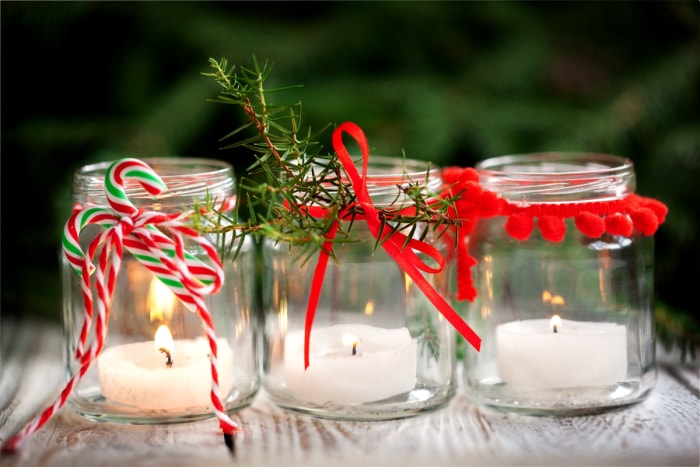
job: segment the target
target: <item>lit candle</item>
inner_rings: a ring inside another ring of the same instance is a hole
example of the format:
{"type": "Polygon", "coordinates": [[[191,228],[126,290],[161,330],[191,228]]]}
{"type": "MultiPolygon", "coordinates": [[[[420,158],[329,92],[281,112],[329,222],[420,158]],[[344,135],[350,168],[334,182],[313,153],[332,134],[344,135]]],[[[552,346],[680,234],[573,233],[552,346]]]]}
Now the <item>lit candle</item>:
{"type": "MultiPolygon", "coordinates": [[[[103,351],[98,360],[98,368],[99,380],[103,395],[109,401],[143,409],[174,410],[206,406],[211,404],[210,395],[211,385],[210,346],[205,338],[173,340],[167,326],[160,326],[155,340],[121,345],[108,348],[103,351]]],[[[217,339],[217,346],[220,392],[224,398],[233,389],[233,352],[225,339],[217,339]]]]}
{"type": "MultiPolygon", "coordinates": [[[[139,409],[154,410],[180,410],[210,406],[211,377],[210,348],[208,340],[204,338],[174,340],[167,325],[160,325],[155,333],[153,341],[137,342],[106,348],[98,358],[98,377],[102,393],[107,400],[139,409]]],[[[150,284],[146,307],[153,322],[172,318],[176,297],[160,280],[153,278],[150,284]]],[[[220,394],[225,398],[233,389],[233,352],[226,339],[216,339],[217,348],[220,394]]]]}
{"type": "Polygon", "coordinates": [[[288,333],[285,342],[284,360],[286,384],[288,388],[298,399],[317,404],[329,402],[344,403],[363,403],[385,399],[411,391],[415,387],[416,375],[417,342],[411,337],[407,328],[388,329],[359,325],[336,325],[324,328],[313,328],[311,335],[309,368],[304,369],[303,347],[303,332],[288,333]]]}
{"type": "Polygon", "coordinates": [[[556,314],[552,319],[535,319],[509,322],[496,327],[496,345],[498,372],[502,381],[508,384],[542,388],[558,388],[611,385],[625,380],[627,369],[627,344],[626,327],[615,323],[563,320],[556,314]]]}

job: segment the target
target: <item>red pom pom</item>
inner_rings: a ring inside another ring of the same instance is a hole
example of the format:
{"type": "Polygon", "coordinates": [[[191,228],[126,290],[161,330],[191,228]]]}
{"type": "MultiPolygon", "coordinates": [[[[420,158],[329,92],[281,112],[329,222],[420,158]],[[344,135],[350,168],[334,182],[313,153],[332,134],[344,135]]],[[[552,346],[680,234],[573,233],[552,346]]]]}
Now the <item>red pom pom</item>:
{"type": "Polygon", "coordinates": [[[462,170],[459,176],[459,180],[465,182],[478,182],[479,180],[479,176],[477,171],[473,168],[469,167],[462,170]]]}
{"type": "Polygon", "coordinates": [[[648,208],[642,208],[638,210],[631,212],[630,216],[634,225],[635,230],[645,235],[649,236],[654,234],[658,228],[659,223],[654,211],[648,208]]]}
{"type": "Polygon", "coordinates": [[[566,228],[563,220],[561,217],[553,216],[540,216],[538,220],[538,227],[543,237],[547,240],[554,242],[560,242],[564,240],[566,233],[566,228]]]}
{"type": "Polygon", "coordinates": [[[461,225],[459,226],[460,232],[462,232],[468,234],[472,232],[476,224],[477,219],[469,217],[464,217],[466,218],[461,218],[461,225]]]}
{"type": "Polygon", "coordinates": [[[472,168],[463,168],[456,166],[442,168],[441,176],[446,185],[452,185],[461,182],[478,182],[479,178],[477,171],[472,168]]]}
{"type": "Polygon", "coordinates": [[[663,203],[657,200],[649,198],[645,198],[643,204],[644,207],[652,210],[657,218],[657,226],[661,224],[665,221],[666,216],[668,212],[668,207],[663,203]]]}
{"type": "Polygon", "coordinates": [[[483,217],[491,217],[497,215],[499,212],[499,208],[500,208],[497,195],[493,192],[488,191],[484,191],[481,196],[479,210],[479,214],[483,217]]]}
{"type": "Polygon", "coordinates": [[[460,176],[464,169],[456,166],[446,167],[442,169],[441,175],[443,180],[447,185],[451,185],[455,183],[459,180],[460,176]]]}
{"type": "Polygon", "coordinates": [[[590,238],[598,238],[605,232],[605,223],[601,217],[590,212],[585,212],[585,211],[578,214],[575,218],[575,224],[579,231],[590,238]]]}
{"type": "Polygon", "coordinates": [[[627,237],[631,236],[633,231],[633,225],[631,220],[626,215],[618,213],[606,216],[605,221],[605,230],[613,235],[618,235],[622,236],[627,237]]]}
{"type": "Polygon", "coordinates": [[[477,203],[483,192],[483,188],[476,182],[472,181],[460,181],[459,185],[456,187],[460,190],[464,190],[462,196],[467,197],[475,203],[477,203]]]}
{"type": "Polygon", "coordinates": [[[531,234],[534,227],[534,223],[533,218],[525,214],[515,214],[507,219],[505,226],[506,230],[510,236],[517,240],[523,241],[527,239],[531,234]]]}

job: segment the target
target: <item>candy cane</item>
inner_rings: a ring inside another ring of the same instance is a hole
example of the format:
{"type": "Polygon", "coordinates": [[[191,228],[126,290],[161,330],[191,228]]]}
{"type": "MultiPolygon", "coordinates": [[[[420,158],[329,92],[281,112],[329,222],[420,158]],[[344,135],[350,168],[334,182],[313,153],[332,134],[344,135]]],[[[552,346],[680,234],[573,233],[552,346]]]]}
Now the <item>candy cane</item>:
{"type": "Polygon", "coordinates": [[[64,255],[74,271],[80,275],[85,313],[76,352],[81,367],[72,376],[55,402],[2,446],[2,452],[13,452],[29,436],[40,428],[65,404],[73,390],[102,350],[106,336],[111,300],[120,266],[124,247],[171,289],[181,301],[198,312],[209,344],[212,381],[210,394],[215,413],[228,444],[238,428],[225,411],[220,394],[218,373],[218,355],[214,325],[203,296],[218,292],[223,282],[223,267],[214,247],[183,223],[187,215],[154,213],[136,208],[128,198],[124,189],[125,178],[135,179],[151,194],[156,196],[168,189],[160,178],[146,163],[136,159],[123,159],[112,164],[105,175],[105,190],[111,210],[101,207],[76,209],[64,227],[62,240],[64,255]],[[106,228],[88,246],[87,253],[83,252],[79,242],[80,231],[92,223],[106,228]],[[201,246],[214,265],[208,266],[184,251],[184,236],[201,246]],[[91,275],[95,275],[95,286],[97,297],[97,314],[95,340],[85,349],[87,338],[93,315],[93,298],[91,288],[91,275]],[[155,225],[166,226],[173,235],[172,239],[162,233],[155,225]],[[99,253],[97,268],[91,261],[99,253]]]}

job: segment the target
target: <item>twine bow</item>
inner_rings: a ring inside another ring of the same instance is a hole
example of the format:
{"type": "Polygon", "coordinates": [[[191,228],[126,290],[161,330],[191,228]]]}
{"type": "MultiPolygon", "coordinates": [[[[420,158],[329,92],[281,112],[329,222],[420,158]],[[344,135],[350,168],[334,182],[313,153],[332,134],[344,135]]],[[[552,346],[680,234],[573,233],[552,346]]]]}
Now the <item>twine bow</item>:
{"type": "Polygon", "coordinates": [[[166,191],[167,187],[158,175],[145,163],[136,159],[123,159],[112,164],[105,175],[105,190],[109,207],[76,207],[64,228],[62,242],[64,256],[75,272],[81,276],[81,287],[84,303],[84,317],[75,355],[80,367],[69,380],[57,400],[38,417],[3,445],[3,452],[13,452],[24,439],[44,425],[66,402],[72,391],[102,350],[107,333],[107,325],[113,293],[125,248],[171,290],[189,308],[197,312],[202,321],[209,344],[212,379],[211,398],[220,426],[226,435],[231,435],[239,429],[224,410],[219,390],[216,336],[212,319],[203,296],[217,293],[223,283],[224,277],[222,265],[214,247],[194,230],[184,225],[184,220],[191,214],[186,212],[165,214],[136,208],[128,198],[124,189],[125,178],[137,180],[150,195],[157,196],[166,191]],[[79,242],[80,231],[92,223],[105,229],[95,237],[84,253],[79,242]],[[204,250],[212,264],[206,264],[185,251],[185,238],[195,242],[204,250]],[[88,343],[88,335],[92,325],[94,303],[90,280],[93,275],[97,298],[96,305],[95,339],[88,343]],[[158,227],[171,232],[171,237],[166,236],[158,227]],[[97,256],[97,268],[92,260],[97,256]]]}
{"type": "MultiPolygon", "coordinates": [[[[359,206],[363,213],[361,219],[365,221],[371,234],[385,250],[407,274],[437,309],[476,350],[480,349],[481,339],[462,319],[447,302],[424,277],[422,272],[433,273],[440,272],[444,266],[444,259],[437,249],[427,243],[414,239],[410,239],[402,233],[385,229],[370,196],[366,182],[369,159],[369,146],[364,133],[360,127],[350,121],[337,126],[332,136],[333,147],[352,185],[357,201],[345,209],[348,211],[359,206]],[[358,144],[362,153],[362,174],[359,173],[342,140],[344,132],[350,135],[358,144]],[[424,253],[438,264],[433,268],[419,257],[416,252],[424,253]]],[[[338,231],[339,221],[335,219],[326,235],[314,273],[306,315],[304,341],[304,367],[308,369],[311,330],[334,237],[338,231]]]]}

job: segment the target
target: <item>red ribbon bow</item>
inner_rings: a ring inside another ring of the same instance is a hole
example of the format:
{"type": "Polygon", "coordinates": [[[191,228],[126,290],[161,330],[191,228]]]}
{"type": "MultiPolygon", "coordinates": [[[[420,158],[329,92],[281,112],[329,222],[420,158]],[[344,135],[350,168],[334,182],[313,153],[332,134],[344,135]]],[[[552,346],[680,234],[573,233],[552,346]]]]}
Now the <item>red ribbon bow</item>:
{"type": "MultiPolygon", "coordinates": [[[[379,242],[386,251],[409,276],[424,294],[438,310],[469,343],[478,351],[481,345],[481,339],[464,321],[444,298],[433,287],[425,278],[421,272],[438,273],[444,266],[444,259],[437,249],[426,243],[415,239],[409,239],[402,233],[383,230],[378,210],[374,207],[366,184],[367,170],[369,159],[369,146],[362,128],[351,122],[345,122],[337,127],[332,136],[332,143],[336,153],[353,187],[357,201],[347,208],[347,212],[354,207],[360,207],[364,213],[362,219],[366,222],[370,232],[379,242]],[[343,132],[349,134],[358,144],[362,153],[362,174],[359,173],[343,142],[343,132]],[[431,267],[418,257],[416,251],[426,254],[437,263],[438,267],[431,267]]],[[[304,342],[304,361],[305,369],[309,367],[309,353],[311,329],[322,286],[325,272],[332,247],[332,241],[336,235],[339,224],[336,218],[325,236],[326,240],[320,253],[314,274],[306,315],[304,342]]]]}

